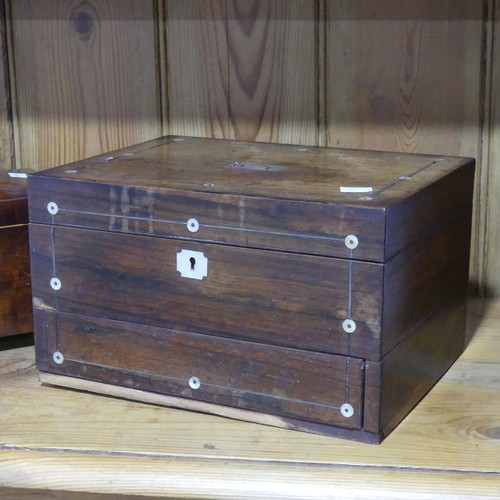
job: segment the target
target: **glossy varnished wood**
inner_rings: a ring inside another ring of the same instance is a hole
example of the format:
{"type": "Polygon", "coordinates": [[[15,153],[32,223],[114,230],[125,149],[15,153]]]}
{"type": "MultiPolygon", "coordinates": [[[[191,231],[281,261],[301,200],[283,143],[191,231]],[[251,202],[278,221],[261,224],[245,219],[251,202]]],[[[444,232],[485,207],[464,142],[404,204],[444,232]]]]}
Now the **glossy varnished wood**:
{"type": "Polygon", "coordinates": [[[53,222],[77,226],[229,243],[260,248],[270,248],[383,262],[409,244],[447,215],[470,203],[474,161],[464,158],[442,157],[292,146],[190,138],[166,137],[46,171],[31,178],[30,212],[32,222],[50,223],[53,219],[46,208],[50,200],[59,204],[61,208],[53,222]],[[361,243],[351,255],[343,240],[349,234],[355,234],[361,243]],[[201,230],[194,235],[186,227],[187,220],[194,217],[199,220],[201,230]],[[341,192],[344,187],[373,189],[367,193],[341,192]]]}
{"type": "Polygon", "coordinates": [[[36,306],[71,313],[235,338],[277,345],[370,358],[378,352],[381,324],[383,269],[379,264],[350,263],[346,260],[178,241],[174,240],[32,224],[31,230],[34,295],[36,306]],[[185,279],[177,270],[177,254],[184,249],[202,252],[209,262],[208,276],[202,280],[185,279]],[[351,341],[342,326],[349,309],[358,322],[356,338],[351,341]],[[56,263],[56,274],[63,286],[56,294],[48,285],[53,275],[52,261],[56,263]],[[353,293],[349,297],[349,272],[354,276],[353,293]]]}
{"type": "MultiPolygon", "coordinates": [[[[69,377],[98,381],[101,385],[106,384],[212,403],[273,415],[286,426],[287,418],[303,420],[302,429],[307,430],[309,421],[327,425],[337,424],[347,429],[360,429],[362,420],[362,394],[364,378],[364,361],[344,357],[219,338],[194,333],[59,313],[56,318],[53,312],[36,310],[37,327],[49,329],[56,324],[57,333],[46,339],[47,348],[45,352],[43,339],[37,339],[37,363],[40,368],[53,374],[68,376],[58,379],[61,384],[69,377]],[[346,400],[346,393],[355,413],[353,418],[346,419],[340,412],[340,407],[346,400]],[[64,363],[56,364],[51,354],[56,350],[64,354],[64,363]],[[193,378],[198,381],[193,388],[193,378]]],[[[209,409],[200,405],[200,411],[209,409]]]]}
{"type": "Polygon", "coordinates": [[[31,309],[31,286],[28,235],[28,225],[14,227],[0,228],[0,260],[2,267],[0,275],[0,337],[24,333],[33,332],[33,325],[31,309]]]}
{"type": "MultiPolygon", "coordinates": [[[[275,425],[377,442],[387,436],[457,358],[463,346],[465,322],[463,314],[467,285],[474,163],[473,159],[252,143],[236,141],[169,136],[39,173],[29,177],[30,227],[38,368],[70,388],[91,380],[100,391],[107,382],[113,395],[122,387],[171,397],[197,400],[220,407],[271,415],[275,425]],[[197,252],[190,265],[193,270],[198,259],[206,259],[207,269],[198,279],[188,279],[180,271],[178,258],[185,252],[197,252]],[[179,359],[183,363],[159,362],[156,356],[179,359]],[[192,390],[188,371],[202,384],[192,390]],[[62,375],[83,380],[65,382],[62,375]],[[335,372],[324,371],[329,363],[335,372]]],[[[247,419],[259,422],[263,417],[248,413],[247,419]]]]}
{"type": "Polygon", "coordinates": [[[383,499],[428,498],[432,496],[449,500],[460,498],[499,498],[500,474],[498,458],[500,451],[498,415],[500,411],[498,392],[500,302],[474,300],[469,311],[470,340],[466,351],[420,404],[379,447],[323,436],[294,432],[197,413],[172,409],[42,385],[37,378],[32,347],[0,352],[0,394],[2,402],[2,441],[0,447],[0,481],[3,486],[28,489],[14,493],[19,498],[63,498],[61,491],[84,491],[113,494],[195,498],[326,498],[334,496],[383,499]],[[30,489],[46,490],[44,495],[30,489]]]}
{"type": "Polygon", "coordinates": [[[33,326],[31,310],[31,285],[29,251],[28,234],[28,224],[27,189],[25,179],[12,178],[5,172],[0,172],[0,304],[0,337],[33,332],[33,326]]]}

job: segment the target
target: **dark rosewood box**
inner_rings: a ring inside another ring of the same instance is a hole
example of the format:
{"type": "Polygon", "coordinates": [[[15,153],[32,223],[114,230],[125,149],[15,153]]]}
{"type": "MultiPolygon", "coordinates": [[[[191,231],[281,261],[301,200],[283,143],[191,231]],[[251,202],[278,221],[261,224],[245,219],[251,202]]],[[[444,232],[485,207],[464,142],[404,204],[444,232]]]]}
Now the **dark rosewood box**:
{"type": "Polygon", "coordinates": [[[33,332],[28,234],[28,208],[26,179],[16,175],[24,175],[13,172],[10,176],[7,171],[0,171],[0,262],[1,266],[0,275],[0,338],[8,337],[15,335],[33,332]]]}
{"type": "Polygon", "coordinates": [[[404,418],[458,357],[464,348],[466,298],[468,279],[474,160],[467,158],[320,148],[180,137],[166,137],[29,176],[30,231],[37,367],[44,382],[232,417],[287,428],[378,443],[404,418]]]}

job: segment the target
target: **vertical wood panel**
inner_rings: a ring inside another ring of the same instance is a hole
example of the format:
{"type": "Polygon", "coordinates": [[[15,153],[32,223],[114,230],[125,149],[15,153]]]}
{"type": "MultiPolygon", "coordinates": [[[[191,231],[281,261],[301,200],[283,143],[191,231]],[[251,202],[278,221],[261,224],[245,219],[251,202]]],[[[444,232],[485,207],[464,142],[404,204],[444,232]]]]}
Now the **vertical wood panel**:
{"type": "Polygon", "coordinates": [[[317,2],[309,0],[298,0],[291,2],[287,0],[228,0],[228,38],[230,81],[230,113],[232,128],[232,137],[239,139],[304,144],[318,144],[318,51],[317,2]]]}
{"type": "Polygon", "coordinates": [[[0,0],[0,169],[7,170],[13,167],[13,145],[12,126],[10,112],[10,98],[8,77],[6,31],[4,4],[3,0],[0,0]]]}
{"type": "Polygon", "coordinates": [[[318,87],[317,72],[317,10],[315,0],[254,0],[250,1],[226,0],[212,0],[204,2],[197,0],[167,0],[166,5],[166,56],[168,63],[168,120],[170,133],[249,140],[311,144],[317,144],[318,87]]]}
{"type": "Polygon", "coordinates": [[[398,150],[406,152],[429,152],[477,156],[479,145],[479,133],[481,102],[481,78],[483,2],[466,0],[421,1],[403,0],[341,0],[328,3],[329,30],[327,34],[328,62],[328,141],[330,145],[398,150]]]}
{"type": "Polygon", "coordinates": [[[440,153],[474,155],[478,153],[481,94],[482,2],[466,0],[445,0],[441,2],[402,0],[342,0],[329,3],[329,17],[328,48],[329,52],[328,79],[328,138],[331,145],[399,150],[407,152],[422,151],[440,153]]]}
{"type": "Polygon", "coordinates": [[[227,57],[226,8],[224,0],[164,0],[166,16],[166,46],[165,55],[167,63],[167,97],[168,101],[167,122],[167,132],[173,134],[222,138],[227,138],[229,134],[228,105],[228,68],[227,57]]]}
{"type": "MultiPolygon", "coordinates": [[[[445,0],[438,2],[431,0],[338,0],[327,4],[328,27],[327,32],[327,144],[333,146],[471,156],[480,160],[481,147],[483,18],[483,0],[445,0]]],[[[477,182],[472,251],[471,278],[476,282],[480,274],[482,254],[478,204],[481,192],[477,182]]]]}
{"type": "Polygon", "coordinates": [[[153,1],[137,0],[78,1],[64,0],[10,0],[14,62],[11,67],[16,87],[16,127],[19,163],[24,167],[38,169],[55,165],[134,143],[157,136],[161,131],[160,109],[156,57],[156,34],[153,1]]]}
{"type": "Polygon", "coordinates": [[[492,42],[491,51],[489,55],[490,64],[488,67],[491,71],[488,75],[487,81],[490,85],[488,94],[490,98],[487,102],[490,106],[488,127],[485,132],[488,146],[485,157],[485,162],[487,161],[488,169],[483,178],[487,188],[484,204],[485,208],[484,220],[486,235],[484,270],[484,291],[487,296],[500,296],[500,60],[500,0],[491,0],[491,17],[495,24],[491,26],[490,38],[492,42]]]}

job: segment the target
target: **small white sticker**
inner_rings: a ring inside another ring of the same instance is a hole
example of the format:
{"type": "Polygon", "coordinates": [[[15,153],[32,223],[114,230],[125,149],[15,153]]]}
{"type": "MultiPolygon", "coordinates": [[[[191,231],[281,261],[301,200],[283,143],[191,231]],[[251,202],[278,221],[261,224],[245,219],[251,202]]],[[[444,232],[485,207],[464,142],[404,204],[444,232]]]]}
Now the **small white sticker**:
{"type": "Polygon", "coordinates": [[[12,172],[8,172],[9,177],[14,178],[27,178],[27,174],[23,172],[19,172],[11,171],[12,172]]]}
{"type": "Polygon", "coordinates": [[[340,186],[340,192],[343,193],[368,193],[373,192],[373,188],[371,187],[360,187],[344,186],[340,186]]]}

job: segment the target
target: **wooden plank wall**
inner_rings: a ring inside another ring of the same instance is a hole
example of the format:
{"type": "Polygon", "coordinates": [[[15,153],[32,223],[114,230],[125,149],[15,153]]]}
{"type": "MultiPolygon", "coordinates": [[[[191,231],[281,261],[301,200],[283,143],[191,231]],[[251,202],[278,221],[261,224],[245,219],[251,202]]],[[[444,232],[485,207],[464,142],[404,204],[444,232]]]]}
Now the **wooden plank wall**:
{"type": "Polygon", "coordinates": [[[485,295],[500,297],[500,0],[495,0],[491,6],[488,38],[490,42],[486,86],[484,141],[486,145],[482,164],[483,170],[481,178],[484,188],[480,190],[482,204],[484,208],[478,223],[485,229],[484,246],[478,249],[478,253],[482,255],[484,272],[481,284],[485,295]]]}
{"type": "Polygon", "coordinates": [[[4,5],[0,1],[0,169],[8,169],[12,163],[13,147],[12,124],[10,102],[11,104],[10,96],[8,67],[8,57],[6,33],[6,27],[4,5]]]}
{"type": "Polygon", "coordinates": [[[500,68],[494,57],[499,54],[497,0],[239,0],[0,0],[5,7],[5,38],[0,37],[3,53],[8,55],[8,68],[0,58],[1,166],[41,169],[168,133],[253,140],[473,156],[478,159],[471,279],[479,291],[500,296],[499,228],[500,152],[498,132],[500,68]],[[12,106],[12,120],[2,111],[12,106]]]}
{"type": "Polygon", "coordinates": [[[140,0],[71,1],[51,0],[15,0],[7,2],[10,26],[11,73],[15,89],[14,126],[17,167],[40,169],[81,158],[157,136],[161,134],[161,113],[157,53],[158,55],[157,25],[153,2],[140,0]]]}

